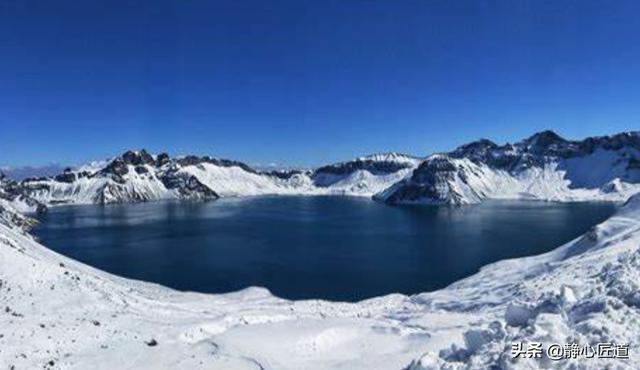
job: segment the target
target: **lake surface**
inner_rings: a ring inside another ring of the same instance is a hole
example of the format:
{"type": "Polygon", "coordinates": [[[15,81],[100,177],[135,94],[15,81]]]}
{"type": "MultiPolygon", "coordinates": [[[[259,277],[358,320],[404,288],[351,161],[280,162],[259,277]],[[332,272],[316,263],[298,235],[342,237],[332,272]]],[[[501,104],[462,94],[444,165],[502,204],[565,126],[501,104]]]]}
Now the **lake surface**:
{"type": "Polygon", "coordinates": [[[234,291],[250,286],[265,286],[278,296],[292,299],[311,298],[353,301],[395,292],[410,294],[434,290],[477,272],[480,267],[494,261],[546,252],[578,236],[613,213],[615,206],[607,203],[555,203],[516,201],[492,201],[479,205],[460,207],[393,207],[362,198],[313,196],[309,197],[263,197],[221,200],[212,202],[169,202],[100,206],[71,206],[52,208],[48,214],[40,217],[42,223],[34,232],[45,245],[65,255],[120,276],[155,282],[177,289],[213,293],[234,291]]]}

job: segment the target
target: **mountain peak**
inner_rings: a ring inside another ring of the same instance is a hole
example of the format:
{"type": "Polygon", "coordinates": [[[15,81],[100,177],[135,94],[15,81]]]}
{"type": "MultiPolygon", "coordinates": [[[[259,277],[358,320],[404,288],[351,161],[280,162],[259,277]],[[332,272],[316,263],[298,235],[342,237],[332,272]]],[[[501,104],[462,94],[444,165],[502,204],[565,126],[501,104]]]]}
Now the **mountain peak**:
{"type": "Polygon", "coordinates": [[[491,150],[498,148],[497,144],[490,140],[483,138],[478,140],[462,145],[455,149],[451,154],[455,157],[469,157],[477,160],[485,158],[489,154],[491,150]]]}
{"type": "Polygon", "coordinates": [[[498,147],[498,145],[489,139],[482,138],[475,141],[469,142],[471,143],[464,144],[455,149],[454,151],[465,151],[469,150],[488,149],[493,149],[498,147]]]}
{"type": "Polygon", "coordinates": [[[539,132],[524,140],[524,142],[527,146],[534,147],[542,147],[546,148],[554,144],[559,144],[569,142],[560,136],[552,130],[545,130],[540,132],[539,132]]]}
{"type": "Polygon", "coordinates": [[[137,151],[130,150],[126,152],[120,157],[125,164],[138,165],[151,164],[155,164],[155,159],[144,149],[137,151]]]}

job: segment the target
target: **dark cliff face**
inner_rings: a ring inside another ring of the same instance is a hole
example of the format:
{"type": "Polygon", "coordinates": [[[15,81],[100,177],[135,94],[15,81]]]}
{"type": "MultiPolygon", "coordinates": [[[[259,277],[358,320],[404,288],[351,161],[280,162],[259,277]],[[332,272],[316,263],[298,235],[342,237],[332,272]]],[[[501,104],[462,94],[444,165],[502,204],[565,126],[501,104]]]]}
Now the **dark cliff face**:
{"type": "Polygon", "coordinates": [[[610,136],[594,137],[585,139],[581,141],[573,141],[565,139],[552,131],[547,130],[535,134],[528,138],[514,144],[507,144],[500,146],[488,140],[484,139],[464,145],[447,154],[453,158],[465,158],[477,163],[482,163],[494,168],[509,171],[513,171],[534,166],[544,165],[550,159],[562,158],[566,159],[588,155],[599,149],[606,150],[618,150],[625,147],[640,150],[640,132],[623,133],[610,136]]]}
{"type": "Polygon", "coordinates": [[[36,213],[43,213],[47,211],[47,207],[40,202],[34,199],[28,194],[28,190],[23,187],[20,183],[7,179],[4,174],[0,173],[0,198],[12,202],[17,200],[23,202],[29,206],[35,209],[36,213]]]}
{"type": "MultiPolygon", "coordinates": [[[[532,167],[541,167],[550,162],[589,155],[598,150],[620,150],[626,148],[640,151],[640,132],[621,133],[611,136],[594,137],[579,141],[566,140],[552,131],[547,130],[535,134],[515,144],[498,145],[488,140],[484,139],[460,146],[451,152],[429,158],[414,170],[410,178],[395,186],[385,199],[389,203],[407,202],[419,200],[432,200],[436,202],[456,202],[459,196],[452,188],[450,181],[457,177],[464,184],[473,173],[466,173],[472,169],[458,168],[450,159],[467,159],[478,165],[485,165],[493,169],[505,171],[514,174],[532,167]]],[[[627,170],[640,169],[640,159],[634,151],[628,151],[618,159],[625,162],[627,170]]]]}
{"type": "Polygon", "coordinates": [[[162,153],[158,155],[156,159],[156,165],[157,167],[161,167],[169,163],[170,162],[170,158],[168,154],[166,153],[162,153]]]}
{"type": "Polygon", "coordinates": [[[155,166],[156,162],[154,158],[144,149],[140,151],[128,151],[124,153],[121,157],[122,162],[128,165],[132,165],[136,166],[141,165],[150,165],[155,166]]]}
{"type": "Polygon", "coordinates": [[[306,171],[298,170],[276,170],[272,171],[266,171],[261,173],[268,176],[269,176],[278,178],[284,180],[286,180],[292,178],[293,176],[300,175],[307,173],[306,171]]]}
{"type": "Polygon", "coordinates": [[[202,183],[194,176],[183,173],[179,173],[175,171],[169,171],[161,177],[161,181],[167,189],[174,190],[178,190],[183,197],[188,198],[195,198],[218,199],[219,195],[202,183]]]}
{"type": "Polygon", "coordinates": [[[543,151],[549,149],[553,147],[560,147],[564,145],[571,143],[550,130],[546,130],[535,134],[528,138],[522,141],[521,144],[525,147],[543,151]]]}
{"type": "Polygon", "coordinates": [[[118,183],[125,183],[123,176],[129,173],[129,166],[135,166],[135,171],[139,174],[147,173],[148,171],[145,166],[157,167],[157,161],[144,149],[140,151],[128,151],[111,161],[108,165],[97,173],[101,175],[109,175],[112,179],[118,183]]]}
{"type": "Polygon", "coordinates": [[[394,173],[400,170],[412,167],[411,163],[406,163],[394,161],[379,161],[367,159],[357,159],[352,161],[339,163],[325,166],[319,168],[314,171],[312,176],[323,175],[321,174],[343,175],[347,175],[359,170],[365,170],[375,175],[382,175],[394,173]]]}
{"type": "Polygon", "coordinates": [[[455,158],[468,158],[475,161],[483,161],[487,160],[493,151],[499,149],[500,147],[492,141],[485,139],[482,139],[460,146],[450,153],[451,156],[455,158]]]}
{"type": "Polygon", "coordinates": [[[460,202],[461,196],[449,188],[448,183],[454,179],[459,170],[456,164],[449,158],[445,156],[437,156],[424,161],[416,168],[408,181],[397,184],[396,189],[384,200],[388,203],[393,204],[403,202],[413,202],[428,199],[432,199],[435,201],[449,199],[453,202],[460,202]]]}
{"type": "MultiPolygon", "coordinates": [[[[30,192],[42,191],[46,192],[51,190],[51,181],[66,184],[72,184],[82,178],[96,179],[103,178],[113,180],[105,184],[95,195],[94,202],[99,203],[106,202],[107,194],[126,194],[126,201],[148,201],[149,194],[123,188],[127,183],[127,176],[133,173],[151,179],[157,179],[169,190],[176,190],[183,198],[210,199],[217,199],[219,195],[203,184],[194,176],[178,172],[181,166],[194,165],[202,163],[211,163],[221,166],[239,166],[246,170],[256,172],[250,167],[240,162],[203,157],[192,156],[176,159],[171,159],[167,153],[158,154],[155,158],[144,149],[139,151],[128,151],[110,161],[106,166],[96,172],[78,171],[67,169],[62,173],[52,178],[28,179],[17,185],[26,195],[30,192]]],[[[109,199],[110,203],[118,200],[109,199]]]]}

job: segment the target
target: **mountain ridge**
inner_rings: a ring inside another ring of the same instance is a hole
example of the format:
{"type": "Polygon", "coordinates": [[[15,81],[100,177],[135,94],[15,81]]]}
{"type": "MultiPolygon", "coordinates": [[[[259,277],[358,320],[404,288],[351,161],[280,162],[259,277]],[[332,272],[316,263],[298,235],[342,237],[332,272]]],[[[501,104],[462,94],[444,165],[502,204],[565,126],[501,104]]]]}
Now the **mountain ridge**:
{"type": "Polygon", "coordinates": [[[415,203],[438,204],[470,204],[493,198],[520,198],[561,201],[584,200],[624,200],[635,191],[640,189],[637,185],[640,181],[639,161],[640,155],[640,132],[624,132],[610,136],[590,137],[580,141],[567,140],[547,129],[513,144],[498,145],[488,139],[482,139],[460,146],[450,152],[429,156],[405,179],[375,196],[379,200],[392,204],[415,203]],[[614,183],[624,183],[624,186],[613,186],[614,183]]]}
{"type": "Polygon", "coordinates": [[[367,196],[391,204],[474,204],[492,198],[552,200],[556,201],[591,200],[622,201],[635,191],[640,181],[640,132],[634,131],[605,136],[588,137],[582,140],[567,140],[551,130],[544,130],[514,143],[497,144],[485,138],[461,145],[451,151],[420,157],[394,152],[376,153],[307,170],[258,170],[243,162],[209,156],[186,155],[171,157],[166,153],[152,154],[143,149],[127,151],[109,160],[67,169],[55,176],[25,179],[10,186],[15,198],[27,199],[33,209],[35,202],[45,205],[70,204],[102,204],[177,199],[215,200],[221,197],[256,195],[348,195],[367,196]]]}

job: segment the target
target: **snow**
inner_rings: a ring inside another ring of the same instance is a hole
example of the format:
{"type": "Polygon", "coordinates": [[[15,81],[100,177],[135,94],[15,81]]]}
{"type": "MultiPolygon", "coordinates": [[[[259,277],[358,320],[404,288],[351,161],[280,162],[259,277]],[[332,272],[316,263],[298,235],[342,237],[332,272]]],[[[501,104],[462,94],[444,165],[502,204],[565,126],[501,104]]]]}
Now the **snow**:
{"type": "MultiPolygon", "coordinates": [[[[209,295],[175,291],[158,285],[119,278],[50,251],[27,233],[32,221],[18,213],[28,211],[27,204],[0,199],[0,367],[85,369],[144,368],[269,369],[505,369],[576,368],[585,369],[634,368],[640,357],[640,193],[640,171],[629,168],[627,159],[640,154],[632,146],[615,150],[597,150],[581,156],[566,158],[543,158],[543,165],[520,163],[516,171],[501,170],[480,161],[437,155],[425,159],[445,159],[453,170],[436,179],[437,198],[406,199],[402,202],[471,204],[492,198],[555,201],[597,200],[627,202],[611,218],[576,239],[546,254],[497,262],[481,269],[478,273],[441,290],[410,296],[395,294],[355,303],[330,302],[318,300],[292,301],[281,299],[258,287],[223,295],[209,295]],[[555,362],[547,358],[514,360],[509,356],[512,342],[571,343],[594,345],[600,342],[629,343],[630,360],[571,358],[555,362]]],[[[274,194],[336,194],[372,196],[384,200],[409,185],[421,185],[415,175],[423,160],[388,152],[355,160],[409,164],[396,172],[375,174],[364,169],[320,173],[300,172],[286,178],[247,170],[237,165],[218,165],[206,162],[177,167],[178,173],[191,176],[223,197],[274,194]]],[[[121,182],[97,173],[108,163],[95,163],[82,169],[97,175],[67,183],[51,180],[30,181],[30,196],[49,205],[153,200],[179,198],[179,191],[167,189],[159,178],[169,165],[140,174],[130,165],[121,182]]]]}
{"type": "MultiPolygon", "coordinates": [[[[596,152],[589,156],[549,162],[540,167],[534,166],[515,172],[509,172],[493,168],[483,163],[477,163],[465,158],[459,159],[447,158],[456,168],[452,179],[446,180],[438,189],[441,199],[426,198],[414,199],[403,199],[397,203],[416,203],[431,204],[436,203],[469,204],[478,203],[486,199],[528,199],[569,202],[574,201],[606,201],[621,202],[640,191],[640,180],[638,172],[626,171],[621,163],[612,161],[620,156],[618,152],[596,152]]],[[[406,178],[375,195],[377,199],[385,200],[404,187],[415,182],[410,178],[406,178]]]]}
{"type": "MultiPolygon", "coordinates": [[[[199,190],[166,188],[166,174],[181,175],[183,180],[194,179],[220,197],[231,197],[265,195],[318,195],[325,194],[372,197],[379,200],[395,203],[452,204],[466,204],[479,203],[486,199],[532,199],[548,201],[575,201],[596,200],[621,202],[640,190],[640,170],[631,165],[640,155],[636,143],[614,146],[615,140],[625,136],[617,135],[612,138],[591,138],[584,141],[602,142],[592,151],[581,151],[577,142],[563,142],[551,146],[557,150],[566,150],[574,154],[563,156],[551,150],[544,152],[529,152],[542,136],[540,134],[515,145],[483,150],[483,142],[470,143],[448,154],[436,154],[423,159],[397,153],[378,153],[318,168],[314,171],[301,171],[287,175],[256,171],[238,162],[191,156],[181,158],[186,161],[167,158],[163,165],[126,166],[126,174],[119,176],[105,170],[111,162],[94,162],[75,171],[76,179],[70,183],[53,179],[33,180],[23,183],[31,197],[47,205],[130,202],[205,196],[199,190]],[[135,170],[145,167],[145,174],[135,170]],[[504,164],[514,160],[513,166],[504,164]]],[[[125,160],[148,154],[144,151],[126,153],[114,160],[125,160]]],[[[545,133],[546,137],[553,137],[552,133],[545,133]]]]}
{"type": "Polygon", "coordinates": [[[226,167],[218,166],[208,163],[203,163],[196,166],[188,166],[183,168],[182,171],[195,176],[198,180],[221,196],[225,197],[232,196],[247,196],[271,194],[283,194],[292,193],[297,189],[311,189],[311,183],[303,183],[296,186],[287,186],[286,182],[278,181],[279,179],[255,173],[248,172],[237,166],[226,167]]]}
{"type": "Polygon", "coordinates": [[[49,205],[64,204],[68,203],[76,204],[112,203],[133,201],[137,199],[148,200],[174,199],[179,197],[177,192],[167,189],[159,179],[151,172],[144,174],[139,174],[135,171],[133,166],[128,166],[129,170],[127,174],[123,176],[126,181],[123,185],[107,177],[81,177],[70,183],[48,180],[29,181],[29,187],[33,189],[29,193],[31,197],[49,205]]]}
{"type": "Polygon", "coordinates": [[[114,159],[112,158],[110,159],[95,161],[93,161],[87,164],[79,166],[75,168],[74,167],[74,171],[79,172],[86,172],[93,173],[97,172],[103,168],[107,165],[114,159]]]}
{"type": "Polygon", "coordinates": [[[252,288],[231,294],[209,295],[175,291],[158,285],[119,278],[57,254],[38,243],[25,230],[24,218],[4,200],[0,206],[0,367],[12,368],[112,369],[116,368],[299,369],[485,369],[492,366],[508,369],[529,369],[575,365],[588,369],[600,369],[610,365],[620,368],[633,368],[640,358],[640,201],[639,195],[632,198],[612,217],[580,237],[544,255],[502,261],[485,267],[477,274],[438,291],[411,296],[391,295],[354,303],[329,302],[320,300],[290,301],[276,298],[263,288],[252,288]],[[532,341],[589,344],[600,342],[630,343],[630,360],[580,359],[552,362],[548,358],[511,360],[510,343],[532,341]]]}
{"type": "MultiPolygon", "coordinates": [[[[312,178],[311,171],[297,173],[286,179],[260,172],[251,172],[237,165],[223,166],[205,162],[194,165],[176,166],[178,175],[193,176],[201,183],[221,197],[229,197],[267,195],[341,195],[370,197],[406,177],[419,162],[416,158],[394,153],[383,155],[381,154],[363,158],[376,161],[395,161],[409,167],[390,173],[374,174],[366,170],[357,170],[343,175],[321,174],[312,178]]],[[[146,164],[147,173],[138,174],[134,166],[128,165],[126,174],[122,175],[123,182],[118,182],[110,176],[97,173],[110,163],[108,162],[94,162],[73,171],[79,176],[72,182],[63,182],[52,179],[31,180],[24,183],[31,197],[50,206],[61,204],[85,204],[133,202],[183,198],[182,194],[176,189],[167,189],[161,179],[167,167],[155,168],[146,164]],[[93,174],[92,176],[80,176],[83,171],[93,174]]]]}
{"type": "Polygon", "coordinates": [[[314,177],[315,185],[321,188],[316,190],[322,192],[322,187],[325,189],[324,193],[371,197],[372,195],[382,191],[392,185],[400,181],[412,172],[414,168],[406,168],[390,174],[382,175],[375,175],[365,170],[358,170],[348,175],[321,174],[314,177]]]}
{"type": "Polygon", "coordinates": [[[415,166],[419,164],[423,159],[405,154],[394,152],[390,152],[386,153],[379,153],[371,154],[366,156],[358,157],[357,160],[364,161],[387,162],[403,163],[415,166]]]}

